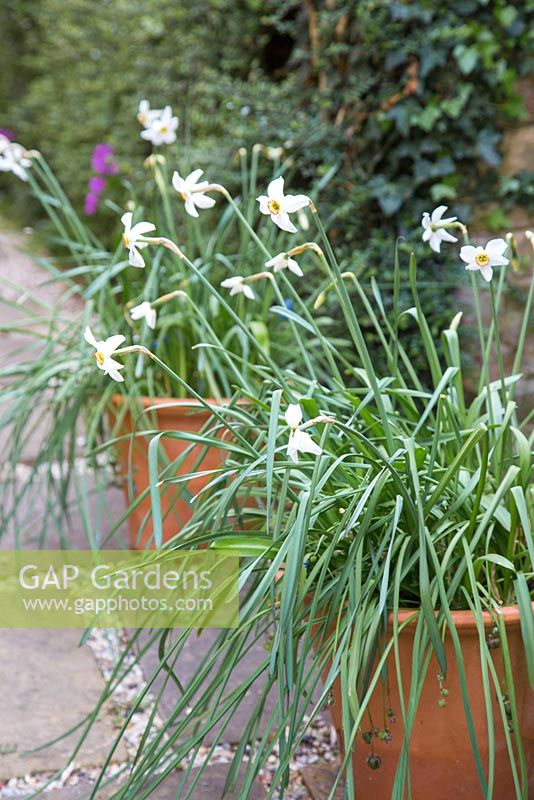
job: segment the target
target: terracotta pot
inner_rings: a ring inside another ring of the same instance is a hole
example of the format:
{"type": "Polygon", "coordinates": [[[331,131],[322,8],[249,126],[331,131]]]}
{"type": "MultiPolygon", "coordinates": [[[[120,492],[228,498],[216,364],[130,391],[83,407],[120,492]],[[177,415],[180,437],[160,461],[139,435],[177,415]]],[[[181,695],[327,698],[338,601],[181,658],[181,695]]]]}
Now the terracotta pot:
{"type": "MultiPolygon", "coordinates": [[[[118,434],[122,435],[144,430],[176,431],[198,433],[212,415],[200,402],[188,399],[156,399],[141,397],[124,410],[125,398],[121,395],[114,395],[112,416],[124,414],[118,434]],[[150,406],[158,410],[146,411],[150,406]]],[[[160,493],[163,524],[163,540],[167,541],[179,532],[192,515],[192,509],[186,494],[194,495],[207,485],[212,476],[207,475],[189,480],[184,488],[183,484],[171,485],[160,493]]],[[[148,452],[149,438],[133,437],[119,442],[119,462],[122,476],[130,475],[134,486],[134,496],[141,494],[149,485],[148,452]]],[[[160,447],[171,461],[177,458],[191,446],[190,451],[180,466],[179,474],[186,474],[195,470],[211,470],[220,467],[223,457],[223,450],[215,447],[208,449],[200,464],[196,464],[205,448],[185,440],[163,438],[160,443],[160,447]]],[[[153,533],[152,521],[150,517],[141,533],[143,522],[151,509],[150,498],[148,494],[129,515],[131,546],[136,549],[145,549],[153,533]]],[[[125,495],[128,505],[132,500],[128,484],[125,479],[125,495]]],[[[221,401],[207,400],[210,405],[221,405],[221,401]]],[[[160,457],[160,468],[164,465],[164,459],[160,457]]]]}
{"type": "MultiPolygon", "coordinates": [[[[413,800],[475,800],[484,798],[478,778],[467,727],[455,654],[449,633],[444,641],[448,670],[445,686],[449,693],[444,707],[439,707],[440,692],[437,677],[440,671],[437,660],[432,656],[422,691],[409,744],[410,775],[413,800]]],[[[402,750],[403,730],[394,657],[393,653],[388,659],[390,701],[379,682],[369,704],[373,724],[379,729],[384,726],[384,710],[390,704],[396,716],[396,723],[386,723],[393,737],[390,743],[373,738],[373,752],[381,758],[380,768],[372,770],[367,762],[372,747],[363,740],[361,731],[357,734],[352,755],[356,791],[355,800],[390,800],[398,761],[402,750]]],[[[518,607],[502,607],[506,626],[520,729],[528,767],[528,798],[534,798],[534,695],[529,685],[518,607]]],[[[485,704],[480,663],[479,639],[472,612],[453,610],[452,614],[461,644],[475,733],[486,777],[489,753],[485,704]]],[[[493,800],[512,800],[516,797],[500,709],[492,691],[495,738],[495,772],[493,800]]],[[[406,703],[411,679],[412,650],[415,623],[410,623],[401,633],[399,639],[401,673],[406,703]]],[[[332,717],[341,742],[342,715],[341,684],[339,678],[333,689],[332,717]]],[[[501,648],[492,649],[494,665],[499,676],[503,675],[501,648]]],[[[405,621],[414,612],[402,610],[399,615],[399,622],[405,621]]],[[[366,731],[372,726],[366,713],[361,730],[366,731]]],[[[487,630],[493,626],[490,614],[485,614],[487,630]]]]}

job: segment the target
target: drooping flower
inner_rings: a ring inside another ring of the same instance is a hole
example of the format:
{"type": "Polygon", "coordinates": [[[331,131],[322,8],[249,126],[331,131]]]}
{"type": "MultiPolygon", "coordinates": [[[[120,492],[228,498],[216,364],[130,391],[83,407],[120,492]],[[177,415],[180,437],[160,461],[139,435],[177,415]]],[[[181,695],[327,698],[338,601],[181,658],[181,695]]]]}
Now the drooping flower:
{"type": "Polygon", "coordinates": [[[97,341],[88,325],[84,331],[84,338],[95,350],[94,356],[98,367],[113,379],[119,382],[123,382],[124,378],[119,371],[125,367],[111,357],[125,340],[124,335],[116,335],[109,337],[105,340],[97,341]]]}
{"type": "Polygon", "coordinates": [[[112,145],[104,143],[100,143],[95,146],[92,153],[91,164],[93,170],[101,175],[114,175],[118,173],[119,167],[114,158],[114,149],[112,145]]]}
{"type": "Polygon", "coordinates": [[[137,321],[145,318],[148,327],[154,330],[156,326],[157,314],[156,310],[149,301],[145,301],[140,304],[130,309],[130,315],[133,321],[137,321]]]}
{"type": "Polygon", "coordinates": [[[432,250],[439,253],[442,241],[451,242],[456,242],[457,238],[453,236],[446,230],[445,226],[456,222],[458,217],[451,217],[443,219],[443,215],[447,209],[447,206],[441,205],[430,214],[424,211],[421,222],[423,229],[422,240],[429,243],[432,250]]]}
{"type": "Polygon", "coordinates": [[[303,277],[303,272],[297,262],[286,253],[282,252],[277,255],[266,262],[265,265],[268,268],[273,268],[273,272],[276,273],[286,269],[298,276],[303,277]]]}
{"type": "Polygon", "coordinates": [[[213,207],[216,201],[203,192],[209,185],[209,181],[204,181],[198,182],[203,173],[203,169],[196,169],[183,179],[179,174],[178,171],[174,171],[172,179],[172,185],[184,202],[187,213],[194,217],[199,217],[197,208],[206,209],[213,207]]]}
{"type": "Polygon", "coordinates": [[[147,128],[156,119],[161,116],[163,109],[151,109],[149,101],[145,99],[142,99],[139,104],[137,118],[140,124],[147,128]]]}
{"type": "Polygon", "coordinates": [[[15,176],[24,181],[28,181],[27,169],[31,167],[32,162],[27,156],[27,151],[23,146],[15,142],[11,142],[6,136],[0,136],[0,171],[5,172],[12,172],[15,176]]]}
{"type": "Polygon", "coordinates": [[[242,293],[247,298],[253,300],[255,299],[255,295],[250,284],[245,283],[245,279],[241,276],[233,276],[222,281],[220,285],[224,288],[230,289],[230,297],[242,293]]]}
{"type": "Polygon", "coordinates": [[[485,246],[464,245],[460,251],[460,257],[466,264],[466,270],[479,270],[486,281],[490,282],[493,275],[493,267],[508,264],[509,260],[503,255],[507,248],[507,244],[505,240],[501,238],[489,240],[485,246]]]}
{"type": "Polygon", "coordinates": [[[305,195],[284,195],[284,178],[281,176],[272,181],[267,188],[267,195],[258,196],[259,209],[262,214],[269,215],[274,223],[283,230],[293,233],[297,232],[297,228],[294,226],[289,217],[289,213],[294,213],[310,204],[310,198],[305,195]]]}
{"type": "Polygon", "coordinates": [[[176,139],[176,130],[179,124],[178,117],[173,116],[171,106],[166,106],[160,114],[152,119],[147,127],[140,134],[143,139],[151,142],[155,147],[164,144],[172,144],[176,139]]]}
{"type": "Polygon", "coordinates": [[[151,223],[142,221],[132,226],[133,212],[127,212],[121,217],[121,221],[124,226],[124,231],[122,237],[124,245],[129,251],[129,262],[131,266],[142,268],[146,265],[143,257],[139,251],[147,246],[148,243],[143,240],[144,235],[155,230],[155,225],[151,223]]]}
{"type": "Polygon", "coordinates": [[[321,455],[323,451],[321,447],[314,442],[309,434],[300,428],[303,417],[301,408],[299,404],[290,404],[285,413],[285,420],[290,429],[290,433],[287,448],[287,454],[294,463],[298,463],[298,453],[307,453],[315,455],[321,455]]]}

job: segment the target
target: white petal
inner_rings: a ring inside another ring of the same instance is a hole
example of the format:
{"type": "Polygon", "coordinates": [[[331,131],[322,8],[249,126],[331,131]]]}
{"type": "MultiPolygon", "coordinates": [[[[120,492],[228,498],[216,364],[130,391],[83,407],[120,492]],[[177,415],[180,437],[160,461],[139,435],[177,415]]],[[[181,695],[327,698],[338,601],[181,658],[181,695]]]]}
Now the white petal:
{"type": "Polygon", "coordinates": [[[101,349],[104,355],[111,355],[125,340],[125,336],[121,335],[114,335],[107,338],[103,343],[101,349]]]}
{"type": "Polygon", "coordinates": [[[134,267],[141,268],[145,267],[145,262],[143,257],[137,248],[133,246],[129,248],[129,264],[134,267]]]}
{"type": "Polygon", "coordinates": [[[192,196],[192,200],[195,205],[199,208],[204,209],[212,208],[215,204],[215,199],[201,193],[194,193],[192,196]]]}
{"type": "Polygon", "coordinates": [[[444,229],[440,229],[439,231],[442,241],[451,242],[455,242],[457,241],[457,237],[455,237],[446,230],[444,229]]]}
{"type": "Polygon", "coordinates": [[[140,132],[140,136],[142,139],[155,143],[157,142],[155,141],[157,137],[156,133],[152,127],[149,128],[144,130],[140,132]]]}
{"type": "Polygon", "coordinates": [[[294,435],[295,434],[291,433],[289,439],[287,447],[287,455],[289,456],[290,460],[294,462],[294,463],[298,463],[298,452],[294,444],[294,435]]]}
{"type": "Polygon", "coordinates": [[[440,253],[441,242],[442,240],[439,232],[433,231],[430,236],[428,240],[431,248],[434,252],[440,253]]]}
{"type": "Polygon", "coordinates": [[[476,250],[475,246],[469,245],[463,245],[460,250],[460,258],[469,265],[475,262],[476,250]]]}
{"type": "Polygon", "coordinates": [[[422,240],[425,242],[429,241],[433,234],[432,227],[428,227],[424,229],[422,236],[422,240]]]}
{"type": "Polygon", "coordinates": [[[260,213],[265,214],[270,214],[270,211],[268,207],[269,198],[268,197],[264,195],[265,196],[260,196],[256,198],[259,204],[259,207],[260,213]]]}
{"type": "Polygon", "coordinates": [[[126,212],[121,218],[121,222],[123,225],[127,233],[130,231],[133,217],[133,213],[131,212],[126,212]]]}
{"type": "Polygon", "coordinates": [[[279,201],[277,202],[282,202],[284,197],[284,178],[281,176],[271,181],[267,188],[267,194],[269,199],[273,199],[279,201]]]}
{"type": "Polygon", "coordinates": [[[492,256],[490,259],[490,265],[493,266],[507,265],[509,263],[509,259],[508,259],[503,256],[492,256]]]}
{"type": "Polygon", "coordinates": [[[280,269],[284,268],[287,257],[287,253],[280,253],[272,258],[265,262],[265,267],[269,268],[274,267],[276,272],[280,269]]]}
{"type": "Polygon", "coordinates": [[[448,207],[444,205],[442,205],[435,208],[431,215],[431,220],[432,224],[436,224],[440,222],[441,218],[448,207]]]}
{"type": "Polygon", "coordinates": [[[281,212],[275,215],[271,213],[271,219],[279,228],[288,232],[295,233],[297,232],[297,228],[293,224],[290,219],[288,214],[285,212],[281,212]]]}
{"type": "Polygon", "coordinates": [[[488,265],[480,268],[480,271],[484,279],[488,282],[490,282],[493,276],[493,271],[492,266],[488,265]]]}
{"type": "Polygon", "coordinates": [[[502,256],[507,248],[507,244],[505,240],[500,238],[490,240],[486,245],[485,249],[487,253],[490,257],[497,256],[502,256]]]}
{"type": "Polygon", "coordinates": [[[186,188],[186,184],[184,179],[180,177],[178,171],[174,171],[172,178],[172,184],[176,191],[180,193],[184,192],[186,188]]]}
{"type": "Polygon", "coordinates": [[[193,217],[198,218],[199,215],[191,195],[187,195],[185,202],[185,209],[187,213],[193,217]]]}
{"type": "Polygon", "coordinates": [[[285,212],[291,213],[295,212],[310,205],[310,198],[305,195],[302,194],[298,195],[286,195],[283,200],[283,208],[285,212]]]}
{"type": "Polygon", "coordinates": [[[140,304],[130,309],[130,315],[132,319],[136,321],[140,319],[144,318],[151,309],[151,304],[147,301],[145,301],[140,304]]]}
{"type": "Polygon", "coordinates": [[[141,221],[136,224],[130,229],[129,236],[133,241],[138,237],[155,230],[156,226],[149,222],[141,221]]]}
{"type": "Polygon", "coordinates": [[[203,174],[203,169],[196,169],[188,175],[185,179],[186,184],[190,187],[195,184],[196,184],[199,179],[203,174]]]}
{"type": "Polygon", "coordinates": [[[153,330],[156,328],[157,316],[156,308],[155,310],[152,306],[145,316],[148,327],[153,330]]]}
{"type": "Polygon", "coordinates": [[[285,419],[288,426],[292,429],[296,429],[302,421],[303,416],[300,404],[289,404],[287,409],[285,413],[285,419]]]}
{"type": "Polygon", "coordinates": [[[428,212],[424,212],[421,220],[421,224],[424,229],[426,234],[427,229],[430,228],[431,224],[430,216],[428,212]]]}
{"type": "Polygon", "coordinates": [[[312,454],[315,455],[321,455],[323,451],[321,447],[315,443],[307,432],[298,429],[293,432],[293,445],[299,452],[312,454]]]}
{"type": "Polygon", "coordinates": [[[287,262],[287,266],[290,271],[294,274],[300,277],[303,277],[303,272],[298,263],[292,258],[288,258],[287,262]]]}
{"type": "Polygon", "coordinates": [[[84,340],[96,349],[98,349],[97,341],[96,340],[89,326],[87,326],[84,331],[84,340]]]}
{"type": "Polygon", "coordinates": [[[243,282],[242,287],[242,292],[244,296],[251,300],[255,300],[255,296],[251,286],[243,282]]]}
{"type": "Polygon", "coordinates": [[[117,370],[113,369],[106,373],[114,380],[118,382],[124,382],[124,377],[117,370]]]}
{"type": "Polygon", "coordinates": [[[242,276],[233,276],[222,281],[220,285],[224,288],[232,288],[237,285],[242,284],[243,280],[242,276]]]}

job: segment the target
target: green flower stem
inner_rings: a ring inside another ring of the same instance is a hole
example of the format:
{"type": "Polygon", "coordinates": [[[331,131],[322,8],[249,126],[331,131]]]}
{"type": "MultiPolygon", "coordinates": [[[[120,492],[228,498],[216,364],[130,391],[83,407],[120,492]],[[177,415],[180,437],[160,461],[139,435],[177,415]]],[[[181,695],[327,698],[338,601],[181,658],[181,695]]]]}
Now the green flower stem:
{"type": "Polygon", "coordinates": [[[145,241],[151,244],[160,245],[169,250],[190,268],[213,296],[218,300],[251,342],[265,363],[269,365],[280,384],[286,391],[290,391],[283,372],[270,357],[261,346],[248,328],[239,316],[198,268],[178,247],[175,243],[165,237],[146,237],[145,241]]]}
{"type": "Polygon", "coordinates": [[[168,176],[163,170],[161,164],[158,160],[155,160],[154,167],[154,176],[155,182],[161,196],[162,200],[164,214],[169,236],[175,239],[176,235],[175,223],[169,196],[168,185],[169,187],[168,176]]]}
{"type": "Polygon", "coordinates": [[[333,278],[346,320],[368,376],[382,424],[389,452],[393,453],[395,449],[393,438],[391,434],[390,425],[370,355],[365,342],[361,329],[342,276],[340,268],[315,206],[310,209],[314,215],[328,258],[325,262],[333,278]]]}
{"type": "Polygon", "coordinates": [[[266,256],[269,259],[271,255],[269,251],[265,246],[252,227],[241,210],[228,191],[224,186],[217,184],[209,184],[209,186],[203,189],[203,192],[215,191],[223,195],[227,201],[229,203],[240,220],[245,226],[250,234],[251,237],[266,256]]]}
{"type": "MultiPolygon", "coordinates": [[[[490,386],[490,381],[488,365],[488,357],[484,357],[486,346],[486,341],[484,333],[484,328],[481,311],[479,290],[474,270],[470,272],[470,280],[472,289],[479,340],[480,350],[482,359],[481,370],[478,387],[479,395],[484,385],[486,386],[488,417],[490,428],[494,425],[490,386]]],[[[459,225],[462,232],[465,245],[470,245],[470,240],[467,228],[463,225],[459,225]]]]}
{"type": "MultiPolygon", "coordinates": [[[[316,377],[316,374],[310,358],[306,344],[297,330],[295,323],[291,320],[289,320],[296,341],[298,345],[304,362],[312,379],[316,377]]],[[[270,280],[279,303],[283,308],[284,304],[284,299],[281,293],[277,282],[273,274],[267,272],[263,274],[270,280]]]]}
{"type": "Polygon", "coordinates": [[[503,400],[503,406],[506,407],[507,401],[507,395],[505,381],[504,361],[503,360],[498,321],[493,281],[490,281],[490,289],[491,307],[497,357],[503,400]]]}
{"type": "MultiPolygon", "coordinates": [[[[117,349],[113,354],[121,356],[133,353],[141,354],[150,358],[175,381],[184,389],[187,395],[191,396],[198,401],[226,428],[229,427],[226,419],[216,408],[211,405],[175,372],[169,367],[150,350],[142,345],[132,345],[126,347],[117,349]]],[[[241,435],[237,429],[232,428],[232,433],[246,448],[249,452],[254,453],[254,450],[246,439],[241,435]]]]}

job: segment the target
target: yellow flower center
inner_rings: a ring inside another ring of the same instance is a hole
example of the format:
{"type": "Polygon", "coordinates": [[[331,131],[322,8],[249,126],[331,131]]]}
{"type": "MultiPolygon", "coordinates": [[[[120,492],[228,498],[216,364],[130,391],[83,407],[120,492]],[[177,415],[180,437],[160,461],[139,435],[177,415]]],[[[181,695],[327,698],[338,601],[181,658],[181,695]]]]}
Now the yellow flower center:
{"type": "Polygon", "coordinates": [[[99,367],[102,367],[105,361],[105,356],[101,351],[97,351],[94,355],[97,363],[99,367]]]}
{"type": "Polygon", "coordinates": [[[269,200],[267,205],[270,212],[270,213],[275,215],[279,213],[281,210],[281,204],[277,201],[273,199],[269,200]]]}
{"type": "Polygon", "coordinates": [[[480,267],[484,267],[488,265],[490,260],[488,255],[484,252],[479,252],[475,257],[476,264],[480,267]]]}
{"type": "Polygon", "coordinates": [[[186,193],[182,191],[179,195],[182,201],[186,202],[187,197],[186,193]]]}
{"type": "Polygon", "coordinates": [[[130,247],[129,246],[129,239],[126,233],[123,233],[122,238],[123,243],[126,248],[130,247]]]}
{"type": "Polygon", "coordinates": [[[165,134],[167,133],[169,129],[168,128],[167,126],[162,126],[160,130],[160,133],[165,134]]]}

